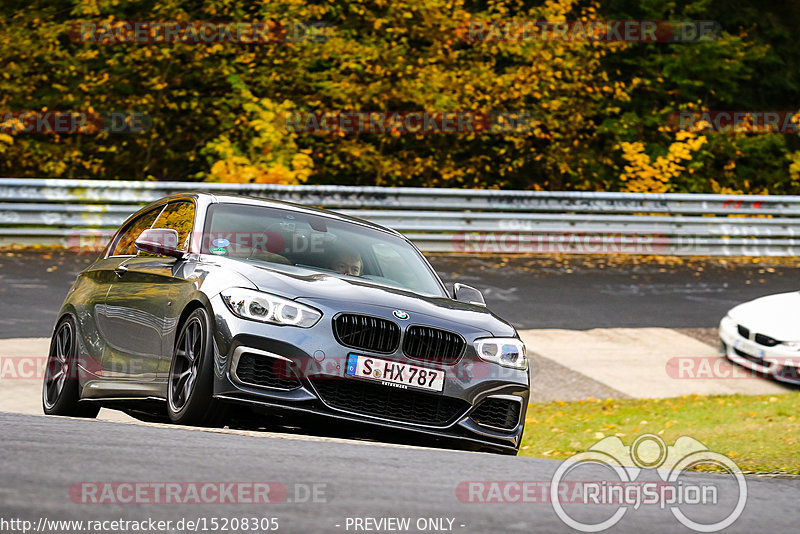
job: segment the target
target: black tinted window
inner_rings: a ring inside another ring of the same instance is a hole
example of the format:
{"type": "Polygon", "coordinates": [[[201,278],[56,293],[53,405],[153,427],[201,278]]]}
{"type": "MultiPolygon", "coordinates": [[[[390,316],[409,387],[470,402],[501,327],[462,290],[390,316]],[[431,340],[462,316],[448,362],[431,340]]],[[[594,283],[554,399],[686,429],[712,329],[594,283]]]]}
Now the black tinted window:
{"type": "Polygon", "coordinates": [[[137,252],[134,245],[136,238],[145,230],[150,228],[162,210],[163,206],[157,208],[139,216],[128,224],[118,236],[117,241],[111,254],[112,256],[129,255],[136,255],[137,252]]]}
{"type": "Polygon", "coordinates": [[[181,201],[168,204],[166,208],[161,213],[158,218],[152,226],[154,228],[175,229],[178,233],[178,249],[184,251],[188,249],[189,241],[193,227],[195,210],[193,202],[188,201],[181,201]]]}

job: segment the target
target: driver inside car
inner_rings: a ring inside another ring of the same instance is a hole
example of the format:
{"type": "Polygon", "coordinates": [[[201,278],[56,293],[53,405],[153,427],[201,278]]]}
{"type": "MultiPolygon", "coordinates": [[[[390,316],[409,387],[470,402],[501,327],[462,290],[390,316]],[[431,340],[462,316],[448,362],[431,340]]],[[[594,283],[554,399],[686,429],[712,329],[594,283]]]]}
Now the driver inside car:
{"type": "Polygon", "coordinates": [[[363,265],[361,256],[355,249],[345,249],[337,251],[330,265],[331,269],[341,274],[355,276],[361,276],[363,265]]]}

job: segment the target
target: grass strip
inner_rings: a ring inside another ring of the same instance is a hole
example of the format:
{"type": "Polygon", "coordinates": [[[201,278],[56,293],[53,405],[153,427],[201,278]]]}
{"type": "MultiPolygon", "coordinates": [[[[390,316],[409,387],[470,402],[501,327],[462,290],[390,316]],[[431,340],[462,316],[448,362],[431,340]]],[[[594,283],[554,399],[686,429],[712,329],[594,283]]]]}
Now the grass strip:
{"type": "Polygon", "coordinates": [[[800,406],[800,391],[786,394],[757,396],[741,395],[722,395],[718,396],[692,395],[663,399],[592,399],[570,402],[561,401],[529,405],[520,455],[563,460],[588,449],[604,437],[618,436],[627,447],[640,435],[648,433],[658,435],[670,446],[681,436],[689,436],[701,442],[711,450],[729,456],[745,473],[800,474],[800,422],[797,417],[800,406]]]}

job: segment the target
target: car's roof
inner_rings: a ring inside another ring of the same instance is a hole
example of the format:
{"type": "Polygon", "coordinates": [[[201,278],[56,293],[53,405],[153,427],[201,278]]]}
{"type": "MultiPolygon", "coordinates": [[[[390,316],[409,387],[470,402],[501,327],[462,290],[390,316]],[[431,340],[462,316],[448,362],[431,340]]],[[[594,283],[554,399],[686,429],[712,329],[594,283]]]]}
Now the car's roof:
{"type": "Polygon", "coordinates": [[[217,194],[198,192],[189,192],[170,196],[183,197],[188,195],[207,199],[212,203],[223,203],[247,205],[268,207],[291,210],[296,212],[309,214],[349,222],[363,226],[368,227],[402,237],[402,234],[390,228],[362,219],[322,209],[314,208],[294,203],[265,198],[247,196],[230,194],[217,194]]]}

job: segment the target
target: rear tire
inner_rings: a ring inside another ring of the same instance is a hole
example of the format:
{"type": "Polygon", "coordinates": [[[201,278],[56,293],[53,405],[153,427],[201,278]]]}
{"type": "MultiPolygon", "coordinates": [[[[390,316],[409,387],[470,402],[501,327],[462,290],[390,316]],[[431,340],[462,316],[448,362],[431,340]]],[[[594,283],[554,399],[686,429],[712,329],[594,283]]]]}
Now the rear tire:
{"type": "Polygon", "coordinates": [[[48,415],[70,416],[74,417],[95,418],[100,408],[98,404],[80,403],[80,397],[79,370],[77,356],[77,330],[74,319],[70,316],[66,316],[58,324],[51,340],[50,348],[45,370],[42,391],[43,412],[48,415]]]}
{"type": "Polygon", "coordinates": [[[213,398],[213,367],[214,363],[213,342],[208,314],[204,308],[198,308],[187,317],[178,334],[169,373],[167,407],[169,418],[175,424],[198,426],[219,426],[224,419],[224,405],[213,398]]]}

